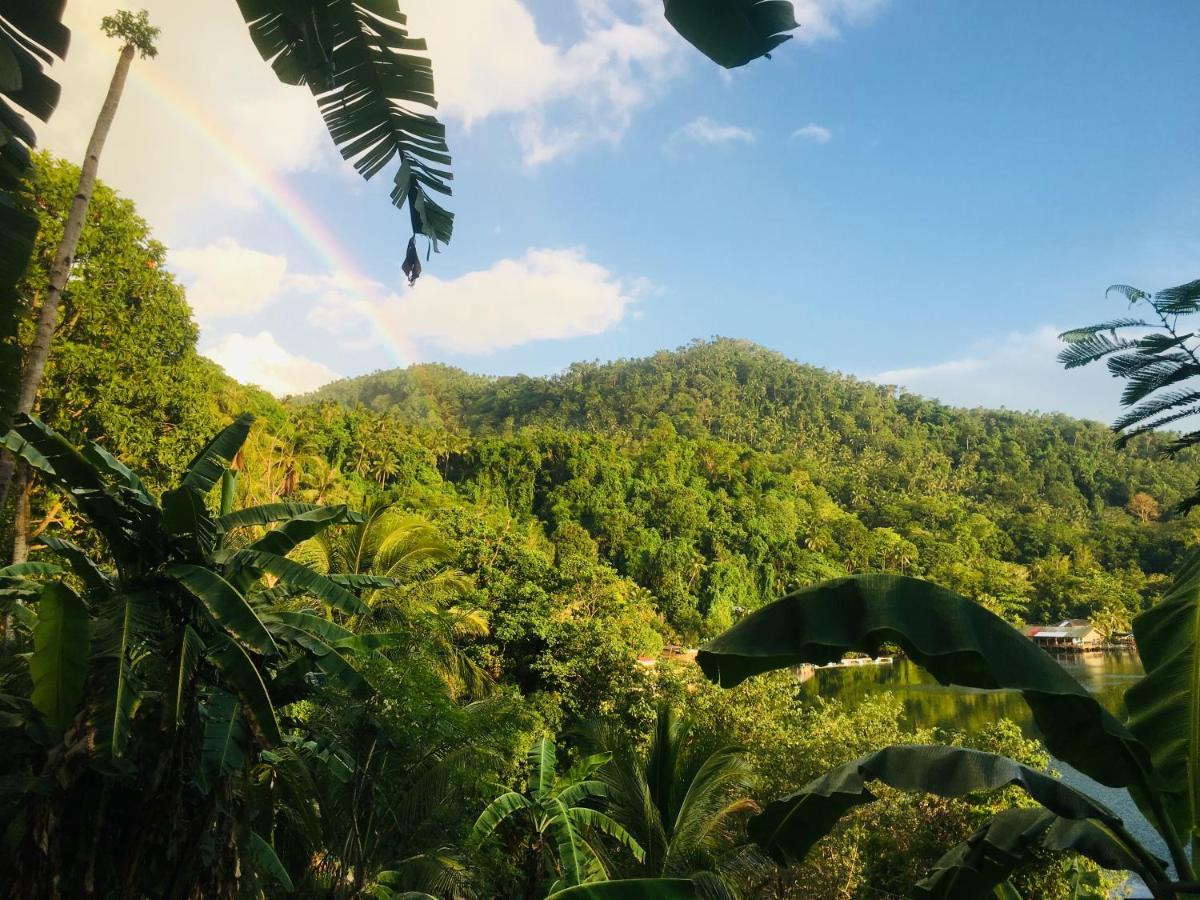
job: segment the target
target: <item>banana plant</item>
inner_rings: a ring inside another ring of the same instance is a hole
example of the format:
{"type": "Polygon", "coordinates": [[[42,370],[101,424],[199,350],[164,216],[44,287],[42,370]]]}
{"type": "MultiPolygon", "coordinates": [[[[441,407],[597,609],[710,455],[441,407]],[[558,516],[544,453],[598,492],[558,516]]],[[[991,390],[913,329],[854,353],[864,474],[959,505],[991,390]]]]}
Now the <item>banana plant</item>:
{"type": "MultiPolygon", "coordinates": [[[[356,635],[337,622],[366,610],[355,591],[297,562],[287,555],[298,545],[332,526],[359,520],[345,506],[274,504],[233,511],[236,474],[229,467],[252,426],[245,414],[213,438],[191,462],[177,485],[156,498],[136,474],[95,443],[78,450],[34,417],[22,416],[0,443],[63,494],[95,532],[97,555],[60,536],[42,540],[71,576],[52,563],[29,563],[0,570],[0,608],[11,614],[31,652],[8,657],[0,702],[1,812],[7,813],[0,876],[30,896],[49,896],[63,871],[87,872],[92,889],[104,894],[116,884],[145,895],[168,896],[202,884],[213,896],[233,896],[239,883],[291,883],[272,845],[270,815],[257,815],[252,828],[245,816],[248,772],[286,756],[298,740],[285,715],[287,706],[324,688],[367,699],[373,690],[355,663],[387,645],[387,635],[356,635]]],[[[301,762],[323,764],[311,753],[301,762]]]]}
{"type": "Polygon", "coordinates": [[[914,888],[914,896],[937,898],[991,897],[1042,851],[1071,851],[1109,869],[1135,872],[1158,899],[1200,896],[1193,863],[1200,838],[1200,694],[1195,689],[1200,662],[1200,552],[1187,558],[1161,602],[1135,619],[1133,629],[1147,674],[1125,694],[1128,713],[1122,720],[1107,711],[1047,653],[979,604],[926,581],[893,575],[866,575],[835,580],[800,590],[749,615],[704,648],[696,658],[706,677],[728,688],[762,672],[806,663],[825,664],[853,651],[876,654],[884,645],[896,645],[943,684],[1016,691],[1026,702],[1051,754],[1102,784],[1127,790],[1170,851],[1170,862],[1163,861],[1132,836],[1119,816],[1096,800],[1058,780],[997,755],[947,746],[891,746],[827,773],[792,794],[772,802],[748,822],[749,837],[781,864],[799,861],[849,810],[872,802],[871,782],[953,798],[1016,786],[1038,805],[1005,810],[941,858],[927,878],[914,888]]]}
{"type": "Polygon", "coordinates": [[[597,833],[608,835],[629,850],[640,863],[644,857],[644,850],[625,828],[594,805],[608,796],[608,787],[595,777],[596,771],[609,762],[611,753],[590,755],[562,777],[558,774],[556,748],[551,738],[543,737],[534,743],[528,754],[528,785],[525,792],[506,791],[492,801],[479,816],[468,839],[468,846],[478,848],[509,818],[520,817],[530,837],[527,871],[527,895],[531,896],[543,877],[543,869],[554,879],[549,891],[551,896],[589,882],[604,882],[607,878],[601,852],[591,843],[597,833]]]}

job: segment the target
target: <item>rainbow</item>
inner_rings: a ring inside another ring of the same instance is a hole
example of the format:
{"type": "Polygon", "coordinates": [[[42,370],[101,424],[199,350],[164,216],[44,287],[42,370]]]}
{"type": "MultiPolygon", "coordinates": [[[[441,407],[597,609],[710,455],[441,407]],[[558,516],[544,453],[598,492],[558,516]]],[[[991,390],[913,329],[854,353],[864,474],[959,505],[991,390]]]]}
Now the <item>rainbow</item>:
{"type": "MultiPolygon", "coordinates": [[[[273,209],[312,252],[316,258],[332,272],[348,275],[355,282],[379,283],[377,279],[363,273],[353,255],[300,194],[282,177],[271,170],[246,149],[238,135],[205,109],[152,64],[135,66],[132,79],[150,94],[182,125],[194,133],[273,209]]],[[[418,350],[397,325],[378,315],[368,303],[360,308],[370,320],[374,333],[391,352],[398,365],[409,365],[421,360],[418,350]]],[[[280,83],[279,90],[301,90],[280,83]]]]}

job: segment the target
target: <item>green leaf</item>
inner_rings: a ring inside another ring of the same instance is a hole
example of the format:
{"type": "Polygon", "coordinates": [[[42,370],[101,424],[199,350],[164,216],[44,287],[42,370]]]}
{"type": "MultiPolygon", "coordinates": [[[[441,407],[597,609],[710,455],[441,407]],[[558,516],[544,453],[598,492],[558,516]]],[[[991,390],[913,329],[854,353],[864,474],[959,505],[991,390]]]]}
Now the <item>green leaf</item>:
{"type": "Polygon", "coordinates": [[[914,893],[916,897],[944,900],[966,897],[983,897],[1006,884],[1008,878],[1043,858],[1045,851],[1080,853],[1108,870],[1143,872],[1141,863],[1118,835],[1105,825],[1090,819],[1075,820],[1062,818],[1042,808],[1014,808],[999,813],[967,839],[950,850],[936,863],[929,876],[917,885],[914,893]]]}
{"type": "Polygon", "coordinates": [[[155,596],[140,592],[130,592],[114,596],[107,601],[105,613],[99,621],[96,654],[103,686],[93,718],[97,735],[97,745],[105,755],[116,759],[123,754],[127,739],[142,698],[135,669],[138,651],[144,646],[156,624],[152,614],[156,604],[155,596]]]}
{"type": "Polygon", "coordinates": [[[1132,625],[1146,676],[1130,687],[1125,696],[1129,728],[1149,749],[1154,768],[1166,786],[1167,809],[1180,834],[1189,834],[1200,810],[1200,550],[1193,550],[1179,569],[1171,585],[1158,604],[1136,617],[1132,625]]]}
{"type": "Polygon", "coordinates": [[[139,558],[148,534],[153,534],[157,507],[145,504],[131,492],[115,493],[108,488],[95,465],[86,459],[57,432],[33,416],[22,415],[17,417],[14,432],[10,432],[4,439],[5,446],[49,478],[101,533],[119,559],[139,558]]]}
{"type": "Polygon", "coordinates": [[[217,528],[208,510],[204,496],[194,488],[182,487],[165,492],[162,496],[163,526],[169,534],[184,541],[190,555],[195,558],[202,558],[213,552],[217,539],[217,528]]]}
{"type": "Polygon", "coordinates": [[[1154,298],[1154,306],[1161,312],[1167,315],[1180,315],[1193,313],[1200,310],[1200,280],[1195,280],[1188,283],[1159,291],[1154,298]]]}
{"type": "Polygon", "coordinates": [[[35,577],[48,577],[61,574],[64,570],[56,564],[35,561],[28,561],[20,563],[13,564],[0,568],[0,578],[35,577]]]}
{"type": "Polygon", "coordinates": [[[310,595],[335,608],[350,615],[358,615],[368,612],[368,608],[358,596],[306,565],[273,553],[251,550],[239,550],[233,552],[226,558],[243,569],[250,569],[268,573],[276,577],[279,581],[295,591],[310,595]]]}
{"type": "Polygon", "coordinates": [[[317,615],[309,613],[277,610],[264,615],[264,622],[279,621],[311,633],[327,643],[335,645],[344,640],[356,638],[353,632],[336,623],[317,615]]]}
{"type": "Polygon", "coordinates": [[[144,503],[153,505],[154,501],[146,489],[139,476],[101,446],[88,442],[81,452],[82,456],[98,469],[107,473],[136,494],[144,503]]]}
{"type": "Polygon", "coordinates": [[[71,722],[82,699],[89,651],[89,615],[83,602],[66,584],[52,583],[43,588],[38,604],[38,621],[33,633],[34,650],[29,663],[33,684],[32,701],[35,708],[45,717],[48,727],[56,733],[62,733],[71,722]]]}
{"type": "Polygon", "coordinates": [[[984,607],[932,583],[900,576],[867,575],[835,580],[804,589],[752,613],[700,651],[696,660],[708,678],[728,687],[756,674],[805,662],[820,664],[836,661],[851,650],[876,655],[886,643],[896,645],[944,685],[1018,691],[1029,706],[1051,754],[1107,786],[1124,787],[1150,784],[1149,757],[1145,746],[1045,652],[984,607]]]}
{"type": "Polygon", "coordinates": [[[321,507],[315,504],[303,503],[273,503],[249,507],[220,516],[216,521],[217,528],[223,532],[242,527],[260,526],[291,518],[321,507]]]}
{"type": "Polygon", "coordinates": [[[553,815],[551,826],[555,836],[556,854],[562,873],[562,879],[568,887],[581,883],[581,874],[591,853],[582,838],[578,833],[566,807],[556,798],[548,803],[548,809],[553,815]]]}
{"type": "Polygon", "coordinates": [[[331,526],[352,521],[351,514],[345,505],[317,507],[292,518],[277,528],[272,530],[248,546],[247,550],[271,553],[281,556],[285,556],[303,542],[310,539],[331,526]]]}
{"type": "Polygon", "coordinates": [[[361,697],[369,696],[374,691],[369,682],[332,647],[319,638],[300,628],[280,623],[275,626],[275,632],[280,639],[290,641],[309,652],[320,669],[347,691],[361,697]]]}
{"type": "Polygon", "coordinates": [[[1132,327],[1143,328],[1152,328],[1152,324],[1143,320],[1125,317],[1106,321],[1092,325],[1068,330],[1058,335],[1059,339],[1068,343],[1075,343],[1101,332],[1112,332],[1120,329],[1132,327]]]}
{"type": "Polygon", "coordinates": [[[264,655],[275,655],[278,650],[268,630],[241,594],[217,573],[205,567],[183,563],[177,563],[163,567],[164,574],[179,584],[200,601],[218,623],[258,652],[264,655]]]}
{"type": "Polygon", "coordinates": [[[244,413],[214,437],[208,443],[188,465],[180,486],[193,489],[202,496],[206,496],[220,478],[225,469],[232,461],[245,442],[254,419],[250,413],[244,413]]]}
{"type": "Polygon", "coordinates": [[[410,635],[398,632],[373,632],[359,635],[355,635],[332,642],[334,647],[358,654],[364,654],[380,650],[406,646],[411,643],[412,639],[410,635]]]}
{"type": "Polygon", "coordinates": [[[394,0],[378,0],[368,3],[334,0],[318,3],[289,0],[237,0],[256,47],[283,83],[307,86],[315,97],[332,139],[364,178],[371,178],[398,156],[401,164],[392,198],[398,209],[408,202],[414,229],[436,241],[449,242],[454,217],[431,200],[426,190],[449,194],[450,162],[444,127],[430,114],[413,110],[413,106],[435,108],[431,62],[423,55],[426,41],[410,37],[394,0]]]}
{"type": "Polygon", "coordinates": [[[250,755],[249,737],[237,698],[226,691],[213,689],[208,694],[202,708],[205,722],[204,728],[199,782],[202,793],[208,794],[218,780],[241,771],[245,768],[250,755]]]}
{"type": "Polygon", "coordinates": [[[1094,819],[1110,826],[1121,821],[1107,808],[1055,778],[998,755],[965,748],[942,745],[895,745],[831,770],[789,796],[773,801],[748,822],[748,836],[780,863],[802,860],[810,848],[853,808],[876,800],[866,782],[877,780],[899,790],[930,793],[945,797],[962,797],[977,791],[992,791],[1015,785],[1056,815],[1069,819],[1094,819]]]}
{"type": "Polygon", "coordinates": [[[475,822],[468,840],[468,846],[476,847],[498,828],[501,823],[511,815],[518,811],[533,808],[533,803],[523,795],[510,791],[498,797],[487,806],[475,822]]]}
{"type": "Polygon", "coordinates": [[[548,737],[542,737],[533,744],[527,755],[529,770],[529,791],[539,801],[548,796],[554,785],[556,778],[556,749],[553,741],[548,737]]]}
{"type": "Polygon", "coordinates": [[[784,0],[665,0],[665,13],[667,20],[682,36],[713,61],[726,68],[735,68],[763,56],[769,57],[770,51],[790,38],[788,32],[798,27],[792,3],[784,0]]]}
{"type": "Polygon", "coordinates": [[[1067,336],[1081,332],[1087,329],[1078,329],[1072,332],[1065,332],[1059,337],[1068,341],[1068,346],[1059,352],[1057,359],[1065,368],[1070,369],[1090,364],[1110,354],[1138,346],[1134,339],[1114,338],[1102,333],[1087,334],[1069,341],[1067,336]]]}
{"type": "Polygon", "coordinates": [[[673,878],[647,878],[643,879],[628,879],[586,884],[567,888],[549,895],[548,900],[695,900],[699,897],[694,883],[690,880],[673,878]]]}
{"type": "MultiPolygon", "coordinates": [[[[567,815],[580,830],[592,829],[605,833],[626,847],[638,862],[643,862],[645,855],[644,850],[635,838],[621,825],[603,812],[587,807],[578,806],[568,808],[567,815]]],[[[569,803],[564,792],[559,801],[566,807],[569,803]]]]}
{"type": "Polygon", "coordinates": [[[397,579],[381,576],[362,574],[328,574],[328,578],[335,583],[352,590],[388,588],[400,586],[403,582],[397,579]]]}
{"type": "Polygon", "coordinates": [[[210,641],[208,658],[217,666],[241,699],[247,717],[260,740],[268,747],[278,746],[282,740],[276,715],[261,675],[258,669],[240,645],[224,634],[217,634],[210,641]]]}
{"type": "Polygon", "coordinates": [[[199,660],[203,655],[205,647],[203,641],[190,624],[185,624],[181,638],[178,657],[176,662],[172,697],[170,707],[173,726],[177,729],[183,724],[184,704],[187,694],[187,690],[199,660]]]}
{"type": "Polygon", "coordinates": [[[75,575],[81,579],[89,590],[98,591],[105,594],[112,592],[113,586],[111,580],[89,556],[78,546],[72,542],[44,534],[40,539],[41,543],[67,561],[75,575]]]}
{"type": "Polygon", "coordinates": [[[294,888],[293,882],[272,846],[268,842],[255,832],[250,832],[250,839],[251,854],[259,870],[268,875],[287,892],[292,892],[294,888]]]}

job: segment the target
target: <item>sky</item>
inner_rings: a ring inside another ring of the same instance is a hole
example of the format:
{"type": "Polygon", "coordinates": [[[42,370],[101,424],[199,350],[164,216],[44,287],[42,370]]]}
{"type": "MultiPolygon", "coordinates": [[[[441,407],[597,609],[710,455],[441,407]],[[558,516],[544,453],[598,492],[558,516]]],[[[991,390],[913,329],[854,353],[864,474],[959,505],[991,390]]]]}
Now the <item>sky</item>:
{"type": "MultiPolygon", "coordinates": [[[[411,34],[427,38],[454,163],[455,239],[425,263],[425,275],[410,289],[401,272],[409,220],[388,202],[391,172],[364,183],[333,148],[307,89],[283,86],[256,54],[233,1],[141,0],[162,30],[158,59],[136,62],[101,165],[100,177],[131,198],[169,250],[168,266],[185,285],[201,331],[200,349],[234,376],[281,394],[308,391],[334,378],[433,360],[488,374],[553,374],[575,361],[640,356],[717,335],[750,339],[800,361],[906,388],[951,403],[1114,417],[1119,386],[1100,368],[1063,372],[1054,361],[1059,331],[1124,312],[1104,288],[1119,281],[1155,290],[1200,277],[1200,124],[1194,86],[1200,83],[1200,2],[987,3],[958,0],[798,0],[799,31],[770,58],[727,73],[693,50],[664,23],[661,0],[402,0],[411,34]]],[[[117,53],[96,27],[113,0],[70,0],[65,18],[74,35],[68,60],[54,68],[64,92],[55,118],[40,130],[42,145],[79,160],[117,53]]]]}

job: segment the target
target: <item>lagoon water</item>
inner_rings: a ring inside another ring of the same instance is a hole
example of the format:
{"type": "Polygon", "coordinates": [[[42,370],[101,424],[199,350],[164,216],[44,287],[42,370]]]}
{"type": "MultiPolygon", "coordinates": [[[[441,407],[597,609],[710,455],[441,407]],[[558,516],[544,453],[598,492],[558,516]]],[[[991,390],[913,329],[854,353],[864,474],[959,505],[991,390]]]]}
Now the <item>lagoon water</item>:
{"type": "MultiPolygon", "coordinates": [[[[869,693],[884,691],[898,695],[904,706],[907,723],[914,727],[937,727],[950,730],[976,731],[1000,715],[1018,722],[1030,737],[1039,734],[1027,707],[1016,692],[989,691],[943,686],[907,659],[897,658],[892,665],[822,669],[802,685],[802,696],[835,697],[850,703],[869,693]]],[[[1123,692],[1140,678],[1143,670],[1136,653],[1120,652],[1058,657],[1061,664],[1107,708],[1119,716],[1123,714],[1123,692]]],[[[1166,858],[1166,848],[1124,790],[1104,787],[1058,760],[1053,764],[1066,782],[1101,800],[1123,818],[1132,833],[1154,853],[1166,858]]],[[[1140,884],[1131,884],[1135,897],[1150,896],[1140,884]]]]}

